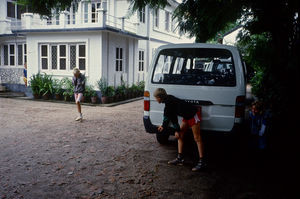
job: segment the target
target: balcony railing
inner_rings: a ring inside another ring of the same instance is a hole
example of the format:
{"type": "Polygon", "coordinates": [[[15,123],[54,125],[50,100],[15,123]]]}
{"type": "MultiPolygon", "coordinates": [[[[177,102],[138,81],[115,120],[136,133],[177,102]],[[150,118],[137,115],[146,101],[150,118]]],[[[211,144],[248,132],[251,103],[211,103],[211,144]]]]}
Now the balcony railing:
{"type": "Polygon", "coordinates": [[[11,21],[11,31],[22,30],[45,29],[64,29],[68,28],[73,29],[87,28],[100,27],[109,27],[114,28],[119,30],[133,33],[137,34],[138,23],[137,23],[132,20],[124,18],[116,17],[108,14],[103,10],[97,10],[97,12],[90,13],[74,14],[69,14],[68,12],[64,12],[60,15],[49,18],[41,18],[37,15],[30,13],[26,13],[22,14],[21,20],[11,21]]]}

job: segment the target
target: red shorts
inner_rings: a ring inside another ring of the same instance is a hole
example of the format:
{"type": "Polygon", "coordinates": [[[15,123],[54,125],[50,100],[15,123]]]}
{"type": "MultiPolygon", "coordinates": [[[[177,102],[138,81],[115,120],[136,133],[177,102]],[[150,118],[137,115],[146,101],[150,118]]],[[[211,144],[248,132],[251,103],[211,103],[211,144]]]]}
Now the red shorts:
{"type": "Polygon", "coordinates": [[[189,127],[195,126],[194,125],[201,121],[201,113],[202,112],[198,111],[197,112],[194,116],[194,117],[188,120],[184,119],[181,121],[186,123],[190,126],[189,127]]]}

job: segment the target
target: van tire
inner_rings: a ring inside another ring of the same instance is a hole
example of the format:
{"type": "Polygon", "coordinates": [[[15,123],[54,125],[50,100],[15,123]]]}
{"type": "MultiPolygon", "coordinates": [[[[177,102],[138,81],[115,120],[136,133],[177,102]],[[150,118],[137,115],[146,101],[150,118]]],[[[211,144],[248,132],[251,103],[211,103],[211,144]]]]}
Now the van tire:
{"type": "Polygon", "coordinates": [[[159,143],[163,145],[168,143],[169,134],[161,134],[157,133],[156,136],[156,138],[158,142],[159,143]]]}

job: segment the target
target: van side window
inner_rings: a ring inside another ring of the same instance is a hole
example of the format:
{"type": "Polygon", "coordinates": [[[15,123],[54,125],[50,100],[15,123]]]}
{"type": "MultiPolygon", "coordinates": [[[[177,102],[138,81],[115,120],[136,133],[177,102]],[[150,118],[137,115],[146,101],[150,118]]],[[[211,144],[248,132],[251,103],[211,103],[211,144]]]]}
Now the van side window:
{"type": "Polygon", "coordinates": [[[219,86],[236,86],[236,78],[234,65],[232,55],[230,51],[223,49],[203,49],[191,48],[189,49],[166,49],[161,51],[155,64],[153,73],[152,78],[153,83],[169,84],[188,85],[196,85],[219,86]]]}

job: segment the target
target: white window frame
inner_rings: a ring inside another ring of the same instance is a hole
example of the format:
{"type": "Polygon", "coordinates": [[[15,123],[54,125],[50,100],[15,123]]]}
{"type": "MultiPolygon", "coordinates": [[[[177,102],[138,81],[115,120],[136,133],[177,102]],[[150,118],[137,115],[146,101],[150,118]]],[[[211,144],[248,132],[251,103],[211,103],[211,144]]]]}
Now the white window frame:
{"type": "Polygon", "coordinates": [[[58,68],[59,70],[64,71],[68,70],[68,44],[62,43],[63,44],[58,44],[58,56],[57,54],[58,62],[58,68]],[[65,56],[61,56],[60,54],[61,46],[65,46],[65,56]],[[65,59],[65,69],[61,69],[61,65],[60,63],[61,59],[65,59]]]}
{"type": "Polygon", "coordinates": [[[12,43],[10,43],[9,46],[8,50],[9,50],[8,54],[9,66],[14,66],[18,65],[17,64],[16,55],[16,44],[12,43]],[[12,65],[11,62],[11,57],[14,57],[14,64],[12,65]],[[12,54],[10,47],[13,46],[14,46],[14,51],[12,54]]]}
{"type": "Polygon", "coordinates": [[[27,45],[25,42],[23,45],[23,62],[24,64],[28,62],[27,57],[28,59],[27,54],[27,45]]]}
{"type": "Polygon", "coordinates": [[[86,71],[87,69],[87,45],[85,44],[77,44],[76,47],[76,57],[77,55],[76,62],[76,66],[82,71],[86,71]],[[85,47],[85,54],[84,58],[83,56],[80,56],[79,50],[79,46],[82,45],[86,46],[85,47]],[[85,68],[84,70],[80,68],[79,64],[79,60],[81,59],[85,59],[85,68]]]}
{"type": "Polygon", "coordinates": [[[43,71],[49,71],[50,66],[49,61],[50,63],[49,58],[49,53],[50,55],[49,48],[49,44],[41,44],[39,48],[40,50],[39,49],[40,61],[40,69],[43,71]],[[47,46],[47,54],[46,56],[42,56],[42,46],[47,46]],[[42,59],[47,59],[47,69],[43,69],[42,66],[42,59]]]}
{"type": "Polygon", "coordinates": [[[166,11],[165,12],[165,31],[169,32],[170,30],[170,12],[166,11]]]}
{"type": "Polygon", "coordinates": [[[124,49],[121,47],[116,47],[115,64],[115,71],[118,72],[123,72],[124,70],[124,49]]]}
{"type": "Polygon", "coordinates": [[[141,49],[140,49],[138,53],[138,60],[139,58],[138,65],[138,71],[140,72],[144,72],[145,70],[145,50],[141,49]]]}
{"type": "Polygon", "coordinates": [[[139,21],[140,23],[144,23],[145,25],[145,20],[146,10],[144,6],[143,8],[138,10],[139,14],[139,21]]]}
{"type": "Polygon", "coordinates": [[[160,21],[159,23],[160,10],[158,7],[156,10],[155,8],[153,13],[154,17],[153,20],[154,28],[159,29],[159,25],[160,21]]]}
{"type": "Polygon", "coordinates": [[[67,17],[67,24],[71,25],[69,24],[71,24],[75,25],[76,23],[76,13],[77,7],[75,3],[72,3],[70,7],[68,8],[67,9],[68,12],[67,17]]]}
{"type": "Polygon", "coordinates": [[[79,67],[79,59],[85,59],[85,69],[80,69],[81,71],[86,72],[87,72],[88,67],[87,50],[87,43],[85,42],[65,42],[63,43],[40,43],[39,46],[39,56],[40,62],[39,60],[40,65],[39,67],[41,71],[55,71],[61,73],[68,73],[68,74],[74,69],[71,69],[70,59],[70,47],[72,46],[76,46],[76,67],[80,68],[79,67]],[[56,69],[53,69],[52,60],[52,48],[53,46],[57,46],[56,69]],[[85,48],[85,56],[79,56],[79,46],[84,44],[85,48]],[[47,58],[48,68],[46,69],[42,69],[42,58],[47,58]],[[62,46],[65,45],[66,47],[66,52],[65,56],[60,56],[60,46],[62,46]],[[45,45],[47,46],[47,56],[42,56],[41,48],[45,45]],[[60,59],[66,59],[66,69],[61,69],[60,59]]]}

